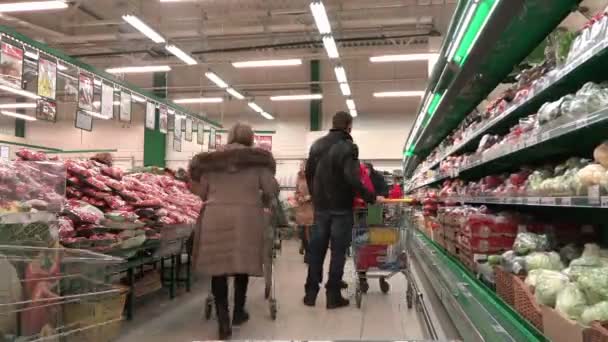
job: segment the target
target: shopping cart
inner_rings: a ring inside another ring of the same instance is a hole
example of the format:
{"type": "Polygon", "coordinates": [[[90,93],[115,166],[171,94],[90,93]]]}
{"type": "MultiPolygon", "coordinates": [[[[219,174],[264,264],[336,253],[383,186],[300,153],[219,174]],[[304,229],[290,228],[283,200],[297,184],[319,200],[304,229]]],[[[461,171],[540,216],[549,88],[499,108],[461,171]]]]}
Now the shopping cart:
{"type": "Polygon", "coordinates": [[[355,210],[354,219],[352,251],[355,268],[356,290],[355,294],[357,307],[361,307],[363,294],[369,291],[368,279],[379,279],[381,291],[386,294],[390,291],[390,284],[386,281],[397,273],[404,273],[407,266],[407,259],[405,248],[404,202],[399,200],[388,201],[381,204],[370,205],[366,208],[355,210]]]}

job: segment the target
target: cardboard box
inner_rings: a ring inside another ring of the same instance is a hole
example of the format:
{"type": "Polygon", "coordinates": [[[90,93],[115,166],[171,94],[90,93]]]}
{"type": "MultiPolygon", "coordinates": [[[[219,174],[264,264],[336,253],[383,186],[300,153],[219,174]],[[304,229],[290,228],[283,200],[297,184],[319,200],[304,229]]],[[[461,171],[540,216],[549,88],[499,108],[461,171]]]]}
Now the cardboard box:
{"type": "Polygon", "coordinates": [[[543,315],[543,321],[544,335],[553,342],[583,342],[583,332],[586,328],[582,325],[563,316],[553,308],[542,305],[541,308],[543,315]]]}

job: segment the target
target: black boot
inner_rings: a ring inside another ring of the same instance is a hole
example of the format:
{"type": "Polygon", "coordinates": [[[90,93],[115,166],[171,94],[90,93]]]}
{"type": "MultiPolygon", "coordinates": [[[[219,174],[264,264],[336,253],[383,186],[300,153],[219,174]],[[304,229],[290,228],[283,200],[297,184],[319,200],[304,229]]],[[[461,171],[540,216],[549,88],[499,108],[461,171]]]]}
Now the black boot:
{"type": "Polygon", "coordinates": [[[303,301],[303,302],[306,306],[313,307],[316,305],[316,299],[317,295],[312,293],[306,293],[304,298],[303,301]]]}
{"type": "Polygon", "coordinates": [[[245,308],[247,288],[248,284],[248,276],[244,275],[237,275],[235,279],[234,311],[232,325],[236,326],[240,325],[248,321],[250,317],[248,313],[245,308]]]}
{"type": "Polygon", "coordinates": [[[326,305],[327,309],[335,309],[339,308],[346,307],[350,304],[349,300],[342,297],[342,295],[340,291],[328,291],[326,295],[326,305]]]}
{"type": "Polygon", "coordinates": [[[230,315],[228,305],[227,303],[220,303],[216,302],[216,309],[217,317],[219,328],[219,340],[229,340],[232,336],[232,330],[230,322],[230,315]]]}

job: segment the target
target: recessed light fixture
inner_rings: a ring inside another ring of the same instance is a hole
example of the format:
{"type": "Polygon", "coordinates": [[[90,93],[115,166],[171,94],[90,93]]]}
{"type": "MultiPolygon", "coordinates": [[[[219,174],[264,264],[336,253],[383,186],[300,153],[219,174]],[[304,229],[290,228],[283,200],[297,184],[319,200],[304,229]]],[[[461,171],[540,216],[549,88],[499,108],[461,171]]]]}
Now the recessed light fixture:
{"type": "Polygon", "coordinates": [[[26,2],[8,3],[0,4],[0,13],[20,12],[31,11],[53,10],[58,9],[64,9],[68,7],[68,4],[64,1],[29,1],[31,2],[26,2]]]}
{"type": "Polygon", "coordinates": [[[128,23],[139,31],[146,36],[156,43],[164,43],[166,40],[157,32],[137,17],[133,15],[123,15],[122,18],[128,23]]]}
{"type": "Polygon", "coordinates": [[[334,68],[334,69],[337,81],[340,83],[347,83],[347,78],[345,70],[343,66],[338,66],[334,68]]]}
{"type": "Polygon", "coordinates": [[[106,72],[114,74],[140,73],[161,72],[167,72],[171,70],[171,67],[164,65],[160,65],[158,66],[136,66],[122,67],[112,68],[106,69],[106,72]]]}
{"type": "Polygon", "coordinates": [[[439,54],[435,53],[420,53],[418,54],[411,54],[391,55],[373,56],[369,58],[370,62],[376,63],[387,62],[401,62],[418,61],[422,61],[432,59],[438,57],[439,54]]]}
{"type": "Polygon", "coordinates": [[[166,44],[165,49],[170,52],[181,60],[185,63],[189,65],[195,65],[199,63],[195,60],[195,59],[179,48],[177,46],[173,45],[167,45],[166,44]]]}
{"type": "Polygon", "coordinates": [[[331,26],[327,14],[325,7],[321,1],[315,1],[310,4],[310,8],[318,30],[320,34],[327,34],[331,33],[331,26]]]}
{"type": "Polygon", "coordinates": [[[228,84],[223,80],[216,74],[210,71],[205,73],[205,76],[215,84],[219,87],[223,89],[228,88],[228,84]]]}
{"type": "Polygon", "coordinates": [[[274,117],[270,114],[266,112],[262,111],[261,113],[260,111],[260,115],[265,118],[269,120],[274,120],[274,117]]]}
{"type": "Polygon", "coordinates": [[[0,113],[3,115],[12,117],[28,121],[34,121],[38,120],[34,117],[9,111],[2,110],[0,113]]]}
{"type": "Polygon", "coordinates": [[[423,91],[392,91],[388,92],[379,92],[373,93],[373,96],[378,98],[391,97],[420,97],[424,96],[425,92],[423,91]]]}
{"type": "Polygon", "coordinates": [[[347,99],[346,102],[347,108],[350,110],[355,110],[356,108],[354,100],[350,99],[347,99]]]}
{"type": "Polygon", "coordinates": [[[352,109],[350,110],[349,111],[350,115],[353,117],[357,117],[358,113],[356,109],[352,109]]]}
{"type": "Polygon", "coordinates": [[[340,88],[343,95],[344,96],[350,96],[352,95],[351,90],[348,83],[340,83],[340,88]]]}
{"type": "Polygon", "coordinates": [[[248,106],[256,112],[260,113],[264,112],[262,108],[260,106],[253,102],[249,102],[248,105],[248,106]]]}
{"type": "Polygon", "coordinates": [[[282,60],[267,60],[251,61],[233,62],[232,65],[236,68],[245,68],[266,67],[270,67],[293,66],[302,65],[302,59],[284,59],[282,60]]]}
{"type": "Polygon", "coordinates": [[[243,95],[233,88],[227,88],[226,91],[231,95],[237,99],[239,100],[243,100],[245,97],[243,95]]]}
{"type": "Polygon", "coordinates": [[[223,98],[219,97],[200,97],[198,98],[188,98],[174,99],[173,102],[177,104],[186,104],[205,103],[219,103],[223,102],[223,98]]]}
{"type": "Polygon", "coordinates": [[[335,59],[339,58],[339,54],[336,43],[333,37],[334,36],[324,36],[323,39],[323,44],[329,58],[331,59],[335,59]]]}
{"type": "Polygon", "coordinates": [[[270,99],[272,101],[287,101],[308,100],[318,100],[323,98],[322,94],[303,94],[299,95],[289,95],[271,96],[270,99]]]}

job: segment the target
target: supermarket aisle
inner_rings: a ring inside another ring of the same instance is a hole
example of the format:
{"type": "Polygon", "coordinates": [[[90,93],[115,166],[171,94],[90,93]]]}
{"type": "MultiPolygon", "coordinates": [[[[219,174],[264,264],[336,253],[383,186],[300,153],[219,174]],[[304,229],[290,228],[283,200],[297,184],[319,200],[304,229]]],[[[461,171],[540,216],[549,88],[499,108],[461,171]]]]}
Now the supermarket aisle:
{"type": "MultiPolygon", "coordinates": [[[[279,304],[279,314],[276,322],[270,320],[267,302],[263,298],[264,281],[256,278],[250,286],[249,310],[253,319],[243,326],[234,330],[234,339],[239,340],[251,339],[258,340],[386,340],[422,339],[424,336],[422,327],[414,310],[408,310],[405,304],[405,279],[400,274],[391,279],[391,292],[387,295],[380,294],[377,281],[371,281],[370,293],[364,298],[363,307],[360,311],[353,305],[345,310],[329,311],[324,309],[325,301],[324,296],[320,296],[316,308],[308,308],[301,304],[306,267],[297,251],[297,243],[290,241],[284,242],[283,251],[277,260],[277,296],[279,304]]],[[[212,340],[216,339],[217,322],[213,321],[207,322],[202,319],[202,306],[208,290],[200,284],[191,295],[183,296],[172,302],[168,301],[165,297],[157,301],[151,301],[140,308],[134,321],[126,324],[119,342],[131,342],[144,340],[147,342],[212,340]]],[[[352,262],[347,271],[347,282],[353,283],[352,262]]],[[[354,304],[353,291],[349,291],[349,295],[354,304]]]]}

